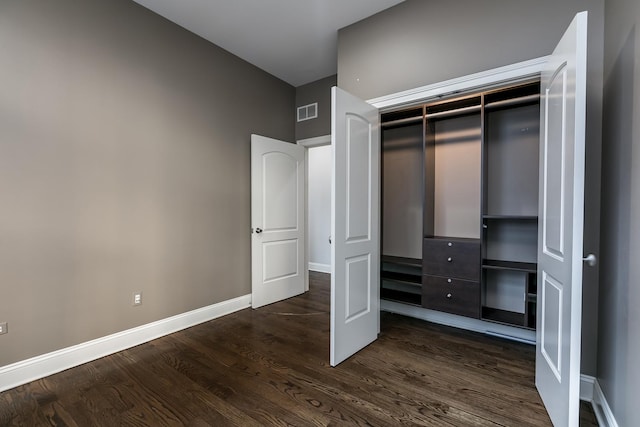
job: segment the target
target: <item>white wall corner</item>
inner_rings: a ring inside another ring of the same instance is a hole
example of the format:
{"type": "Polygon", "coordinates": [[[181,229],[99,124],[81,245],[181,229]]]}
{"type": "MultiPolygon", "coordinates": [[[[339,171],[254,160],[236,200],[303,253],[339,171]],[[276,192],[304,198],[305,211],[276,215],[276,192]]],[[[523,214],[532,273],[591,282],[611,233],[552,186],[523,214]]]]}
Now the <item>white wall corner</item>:
{"type": "Polygon", "coordinates": [[[22,361],[0,367],[0,393],[18,386],[80,365],[117,352],[136,346],[161,337],[235,312],[251,306],[251,295],[246,295],[237,298],[225,301],[117,333],[22,361]]]}
{"type": "Polygon", "coordinates": [[[331,273],[331,265],[327,264],[323,264],[319,263],[309,262],[308,266],[309,270],[324,273],[331,273]]]}
{"type": "Polygon", "coordinates": [[[617,427],[619,426],[602,390],[596,378],[593,387],[593,399],[591,402],[599,425],[603,427],[617,427]]]}

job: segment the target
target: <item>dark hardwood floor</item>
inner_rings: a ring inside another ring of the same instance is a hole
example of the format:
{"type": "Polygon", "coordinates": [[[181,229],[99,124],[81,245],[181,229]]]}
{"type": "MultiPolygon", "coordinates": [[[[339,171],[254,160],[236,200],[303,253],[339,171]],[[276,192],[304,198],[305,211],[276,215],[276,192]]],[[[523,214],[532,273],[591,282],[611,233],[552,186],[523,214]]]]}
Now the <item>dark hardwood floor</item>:
{"type": "MultiPolygon", "coordinates": [[[[248,309],[171,335],[28,384],[0,394],[0,426],[261,426],[270,425],[293,426],[358,425],[375,426],[412,425],[452,426],[549,426],[550,422],[533,384],[534,347],[382,312],[382,331],[378,340],[336,368],[329,367],[329,276],[311,272],[311,290],[307,294],[257,310],[248,309]]],[[[581,426],[596,425],[593,414],[585,404],[581,426]]]]}

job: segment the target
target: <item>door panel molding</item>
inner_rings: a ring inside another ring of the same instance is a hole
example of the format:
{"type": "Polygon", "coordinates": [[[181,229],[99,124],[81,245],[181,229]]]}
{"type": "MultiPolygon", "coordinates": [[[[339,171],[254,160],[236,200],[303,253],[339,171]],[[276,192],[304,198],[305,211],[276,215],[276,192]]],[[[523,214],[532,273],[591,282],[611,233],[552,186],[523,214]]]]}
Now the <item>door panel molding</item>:
{"type": "Polygon", "coordinates": [[[542,73],[541,84],[541,126],[544,130],[541,139],[540,208],[538,268],[538,287],[542,292],[542,301],[538,305],[538,316],[536,352],[536,385],[553,424],[559,426],[577,426],[579,421],[581,331],[582,315],[582,277],[583,261],[585,133],[586,120],[587,12],[581,12],[572,22],[555,49],[542,73]]]}
{"type": "Polygon", "coordinates": [[[305,252],[306,248],[305,203],[306,176],[305,167],[305,147],[257,135],[251,135],[251,209],[252,283],[252,307],[255,308],[300,294],[307,290],[306,283],[305,252]]]}
{"type": "Polygon", "coordinates": [[[379,331],[379,163],[380,152],[379,115],[376,108],[334,86],[332,90],[332,126],[333,162],[331,235],[335,237],[331,246],[332,271],[331,284],[331,327],[330,364],[335,366],[375,340],[379,331]]]}

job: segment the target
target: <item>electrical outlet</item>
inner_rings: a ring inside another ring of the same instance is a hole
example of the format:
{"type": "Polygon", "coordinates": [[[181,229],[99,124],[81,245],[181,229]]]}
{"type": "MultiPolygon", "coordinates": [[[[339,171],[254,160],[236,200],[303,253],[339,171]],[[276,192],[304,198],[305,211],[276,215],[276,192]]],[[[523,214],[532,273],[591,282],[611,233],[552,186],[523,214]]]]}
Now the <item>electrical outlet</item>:
{"type": "Polygon", "coordinates": [[[6,322],[0,322],[0,335],[8,333],[8,323],[6,322]]]}
{"type": "Polygon", "coordinates": [[[142,292],[134,292],[133,297],[133,305],[136,306],[141,305],[142,303],[142,292]]]}

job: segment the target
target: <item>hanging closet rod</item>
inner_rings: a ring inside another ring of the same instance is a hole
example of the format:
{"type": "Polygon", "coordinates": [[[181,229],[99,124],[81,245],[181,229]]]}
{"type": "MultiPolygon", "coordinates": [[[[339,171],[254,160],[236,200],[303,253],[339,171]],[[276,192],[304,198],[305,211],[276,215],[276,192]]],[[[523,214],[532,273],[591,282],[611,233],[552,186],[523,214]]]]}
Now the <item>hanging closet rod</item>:
{"type": "Polygon", "coordinates": [[[427,114],[426,117],[429,118],[439,118],[451,116],[458,115],[465,113],[471,113],[476,111],[480,111],[481,107],[480,105],[475,105],[471,106],[465,107],[444,111],[435,113],[427,114]]]}
{"type": "Polygon", "coordinates": [[[382,128],[383,127],[387,127],[402,124],[406,124],[416,122],[421,122],[423,118],[421,114],[420,116],[405,118],[381,123],[382,128]]]}
{"type": "Polygon", "coordinates": [[[516,98],[507,99],[505,100],[488,103],[485,106],[486,109],[490,109],[508,106],[512,106],[520,104],[524,104],[532,102],[539,101],[540,94],[532,94],[534,95],[529,95],[516,98]]]}

